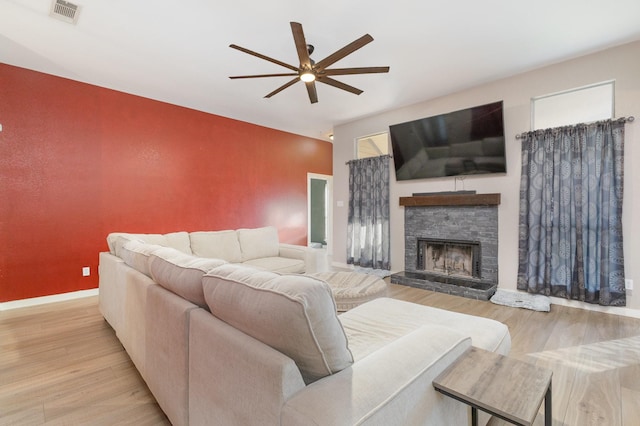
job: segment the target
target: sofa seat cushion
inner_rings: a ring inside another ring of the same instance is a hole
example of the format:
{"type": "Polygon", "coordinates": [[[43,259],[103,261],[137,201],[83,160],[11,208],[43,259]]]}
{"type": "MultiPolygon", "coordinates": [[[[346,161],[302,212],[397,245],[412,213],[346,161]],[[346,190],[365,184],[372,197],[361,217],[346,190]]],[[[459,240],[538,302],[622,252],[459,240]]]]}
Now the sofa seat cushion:
{"type": "Polygon", "coordinates": [[[280,275],[272,272],[256,270],[245,266],[229,264],[216,268],[203,277],[203,286],[206,301],[213,315],[245,333],[283,353],[294,360],[307,384],[326,376],[337,372],[351,365],[353,358],[347,346],[347,338],[337,317],[335,304],[329,286],[323,281],[301,275],[280,275]]]}
{"type": "Polygon", "coordinates": [[[277,257],[279,254],[279,239],[277,229],[271,226],[252,229],[238,229],[237,234],[242,254],[242,262],[262,258],[277,257]]]}
{"type": "Polygon", "coordinates": [[[163,248],[161,245],[149,244],[139,240],[126,240],[126,241],[119,250],[120,258],[129,266],[149,277],[151,277],[149,266],[149,257],[157,250],[163,248]]]}
{"type": "Polygon", "coordinates": [[[379,349],[383,346],[425,325],[438,325],[457,333],[471,337],[473,346],[486,350],[506,355],[510,349],[511,343],[509,331],[506,325],[494,320],[440,309],[389,298],[380,298],[366,303],[340,315],[339,317],[349,341],[349,347],[356,361],[379,349]]]}
{"type": "Polygon", "coordinates": [[[194,255],[202,257],[222,259],[231,263],[240,263],[242,260],[242,254],[240,248],[236,230],[225,230],[223,231],[202,231],[190,233],[191,247],[194,255]]]}
{"type": "Polygon", "coordinates": [[[135,234],[118,232],[114,233],[110,233],[107,237],[107,242],[111,253],[121,258],[119,251],[126,242],[130,240],[138,240],[149,244],[153,244],[165,247],[171,247],[188,254],[192,254],[189,234],[186,232],[180,231],[182,232],[176,232],[164,234],[135,234]]]}
{"type": "Polygon", "coordinates": [[[149,267],[151,275],[155,282],[168,290],[201,307],[207,306],[202,287],[202,278],[205,273],[221,265],[226,264],[224,260],[219,259],[203,258],[192,256],[171,248],[165,247],[154,251],[149,260],[149,267]]]}
{"type": "Polygon", "coordinates": [[[305,261],[303,260],[281,257],[266,257],[246,261],[242,264],[258,269],[261,269],[281,273],[295,273],[299,274],[305,272],[305,261]]]}

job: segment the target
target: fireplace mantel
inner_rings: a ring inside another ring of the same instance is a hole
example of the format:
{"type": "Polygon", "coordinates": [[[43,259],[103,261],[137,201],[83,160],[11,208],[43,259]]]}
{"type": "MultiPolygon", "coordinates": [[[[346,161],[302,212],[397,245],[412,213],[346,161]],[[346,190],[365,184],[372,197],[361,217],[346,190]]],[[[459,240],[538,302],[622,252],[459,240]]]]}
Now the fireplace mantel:
{"type": "Polygon", "coordinates": [[[501,194],[497,193],[498,194],[451,194],[441,195],[437,194],[421,196],[400,197],[399,202],[400,206],[486,206],[499,205],[501,194]]]}

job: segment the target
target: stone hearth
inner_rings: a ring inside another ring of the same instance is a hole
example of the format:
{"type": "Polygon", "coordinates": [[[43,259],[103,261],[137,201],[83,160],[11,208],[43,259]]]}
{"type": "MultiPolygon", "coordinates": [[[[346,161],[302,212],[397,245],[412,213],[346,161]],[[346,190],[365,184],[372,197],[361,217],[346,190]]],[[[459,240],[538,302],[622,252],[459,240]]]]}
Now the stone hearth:
{"type": "Polygon", "coordinates": [[[498,206],[501,194],[448,194],[411,197],[402,197],[399,203],[405,207],[405,271],[391,276],[391,282],[475,299],[487,300],[495,293],[498,282],[498,206]],[[463,275],[450,270],[444,272],[441,267],[425,271],[423,240],[450,241],[455,244],[466,242],[477,246],[474,252],[479,258],[473,274],[463,275]]]}

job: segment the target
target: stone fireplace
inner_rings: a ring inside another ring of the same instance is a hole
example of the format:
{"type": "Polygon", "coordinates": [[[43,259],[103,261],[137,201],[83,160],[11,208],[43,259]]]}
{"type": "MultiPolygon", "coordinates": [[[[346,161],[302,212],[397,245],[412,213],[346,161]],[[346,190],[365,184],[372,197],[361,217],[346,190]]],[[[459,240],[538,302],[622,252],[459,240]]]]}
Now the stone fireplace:
{"type": "Polygon", "coordinates": [[[488,300],[496,291],[498,280],[498,206],[500,199],[500,194],[454,194],[402,197],[399,203],[405,207],[405,271],[391,276],[391,282],[477,299],[488,300]]]}

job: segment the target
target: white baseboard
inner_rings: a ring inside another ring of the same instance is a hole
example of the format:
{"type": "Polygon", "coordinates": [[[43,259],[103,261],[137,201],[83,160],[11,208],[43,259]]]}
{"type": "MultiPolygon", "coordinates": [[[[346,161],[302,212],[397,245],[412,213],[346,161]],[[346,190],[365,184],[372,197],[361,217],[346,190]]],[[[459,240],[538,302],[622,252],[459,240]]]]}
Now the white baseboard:
{"type": "Polygon", "coordinates": [[[552,304],[571,307],[617,315],[635,318],[640,318],[640,311],[635,309],[625,307],[605,306],[597,305],[589,303],[566,299],[553,297],[550,297],[552,304]]]}
{"type": "Polygon", "coordinates": [[[24,299],[0,303],[0,311],[2,311],[19,308],[34,306],[50,303],[70,300],[99,295],[98,294],[98,288],[93,289],[83,290],[60,294],[24,299]]]}

